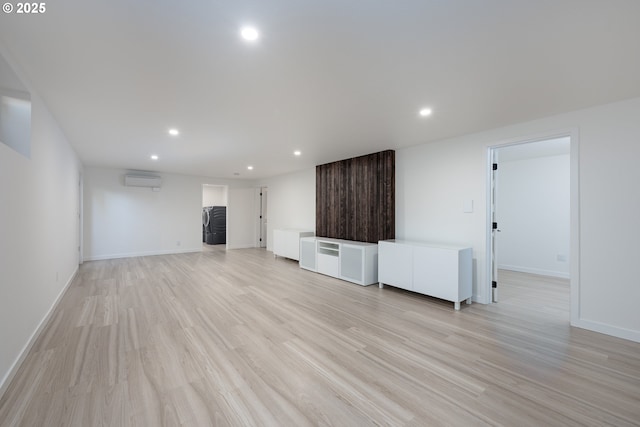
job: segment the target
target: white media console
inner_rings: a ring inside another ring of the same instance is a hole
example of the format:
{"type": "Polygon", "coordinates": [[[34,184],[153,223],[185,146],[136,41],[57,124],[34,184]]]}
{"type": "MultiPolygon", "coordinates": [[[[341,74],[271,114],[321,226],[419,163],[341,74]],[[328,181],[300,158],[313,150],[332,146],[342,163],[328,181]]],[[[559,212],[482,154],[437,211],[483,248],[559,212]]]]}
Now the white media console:
{"type": "Polygon", "coordinates": [[[396,240],[379,241],[378,279],[380,288],[384,288],[384,284],[454,302],[455,310],[460,310],[460,302],[465,300],[470,305],[472,294],[472,248],[464,246],[434,244],[396,240]]]}
{"type": "Polygon", "coordinates": [[[320,237],[302,237],[300,241],[300,267],[305,269],[345,280],[364,286],[378,283],[378,245],[374,243],[368,243],[320,237]]]}

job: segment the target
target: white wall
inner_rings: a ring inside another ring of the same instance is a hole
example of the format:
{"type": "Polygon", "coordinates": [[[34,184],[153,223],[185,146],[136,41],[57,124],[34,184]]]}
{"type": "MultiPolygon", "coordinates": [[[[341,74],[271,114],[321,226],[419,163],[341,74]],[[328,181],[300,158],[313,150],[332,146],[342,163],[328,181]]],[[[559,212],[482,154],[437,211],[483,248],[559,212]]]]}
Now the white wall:
{"type": "Polygon", "coordinates": [[[268,196],[267,209],[268,225],[267,250],[272,251],[273,229],[290,228],[315,230],[315,201],[316,190],[315,185],[316,172],[313,168],[299,172],[270,178],[263,181],[262,185],[268,187],[268,196]]]}
{"type": "MultiPolygon", "coordinates": [[[[91,260],[199,251],[202,249],[202,185],[213,183],[238,187],[253,187],[253,181],[227,181],[201,177],[162,173],[162,189],[156,193],[149,188],[127,187],[123,186],[123,177],[127,171],[118,169],[87,167],[85,171],[84,192],[84,260],[91,260]]],[[[227,227],[227,240],[233,242],[236,237],[227,227]]],[[[229,202],[229,210],[233,206],[229,202]]]]}
{"type": "Polygon", "coordinates": [[[486,281],[486,187],[488,146],[551,136],[577,129],[571,141],[572,168],[578,165],[574,160],[579,158],[579,181],[573,189],[579,192],[579,224],[572,223],[572,245],[579,242],[579,247],[572,248],[571,269],[572,291],[572,324],[640,342],[640,315],[637,306],[640,295],[640,281],[635,266],[640,258],[640,229],[637,218],[640,210],[640,193],[637,189],[640,176],[637,160],[640,156],[640,97],[626,101],[596,107],[502,128],[396,151],[396,236],[400,238],[468,243],[473,247],[475,263],[474,280],[474,300],[488,301],[486,281]],[[463,200],[474,200],[474,214],[463,214],[463,200]]]}
{"type": "MultiPolygon", "coordinates": [[[[38,95],[25,82],[25,86],[30,89],[32,105],[30,158],[25,157],[4,144],[0,144],[0,335],[0,391],[1,395],[58,299],[75,274],[79,261],[78,245],[79,241],[79,178],[81,174],[80,162],[54,118],[38,95]]],[[[7,55],[0,46],[0,54],[7,55]]],[[[6,83],[0,79],[0,85],[6,83]]]]}
{"type": "Polygon", "coordinates": [[[569,216],[570,182],[569,171],[570,159],[568,154],[509,161],[500,161],[498,172],[498,195],[496,203],[497,219],[501,232],[497,234],[498,263],[499,268],[558,277],[569,278],[569,238],[570,220],[569,216]]]}
{"type": "MultiPolygon", "coordinates": [[[[474,252],[474,301],[490,302],[486,265],[487,229],[486,204],[489,147],[516,142],[545,139],[571,133],[571,176],[575,173],[578,179],[572,186],[572,198],[578,195],[579,208],[571,212],[571,249],[572,325],[633,340],[640,341],[640,313],[637,309],[637,302],[640,298],[640,280],[634,267],[640,257],[640,233],[637,218],[640,207],[640,193],[636,188],[640,178],[637,160],[640,156],[640,97],[629,100],[577,111],[488,131],[402,149],[396,150],[396,237],[405,239],[470,244],[474,252]],[[464,203],[470,200],[474,203],[474,213],[463,213],[464,203]]],[[[270,237],[274,228],[315,228],[315,170],[309,170],[264,180],[262,184],[269,187],[269,221],[270,237]]]]}
{"type": "Polygon", "coordinates": [[[227,186],[207,185],[203,185],[202,207],[215,206],[227,206],[227,186]]]}

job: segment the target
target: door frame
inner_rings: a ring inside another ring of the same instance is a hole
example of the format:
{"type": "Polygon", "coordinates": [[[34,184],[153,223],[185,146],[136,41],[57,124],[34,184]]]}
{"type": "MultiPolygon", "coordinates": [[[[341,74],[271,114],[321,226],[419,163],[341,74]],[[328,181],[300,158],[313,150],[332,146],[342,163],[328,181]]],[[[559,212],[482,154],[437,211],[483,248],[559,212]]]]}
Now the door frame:
{"type": "Polygon", "coordinates": [[[499,148],[536,142],[563,137],[570,137],[570,244],[570,323],[575,326],[579,322],[580,316],[580,242],[579,163],[579,132],[577,128],[571,128],[562,130],[506,140],[487,146],[486,157],[486,243],[485,288],[483,293],[485,297],[485,303],[492,303],[492,269],[493,253],[492,230],[492,206],[493,162],[494,154],[499,148]]]}
{"type": "Polygon", "coordinates": [[[83,174],[80,170],[78,177],[78,264],[82,265],[84,261],[84,185],[83,174]]]}
{"type": "Polygon", "coordinates": [[[266,248],[268,243],[268,235],[267,228],[268,230],[267,222],[264,220],[268,221],[267,211],[268,201],[268,186],[261,186],[259,189],[258,219],[259,221],[258,234],[259,232],[257,247],[262,248],[266,248]]]}

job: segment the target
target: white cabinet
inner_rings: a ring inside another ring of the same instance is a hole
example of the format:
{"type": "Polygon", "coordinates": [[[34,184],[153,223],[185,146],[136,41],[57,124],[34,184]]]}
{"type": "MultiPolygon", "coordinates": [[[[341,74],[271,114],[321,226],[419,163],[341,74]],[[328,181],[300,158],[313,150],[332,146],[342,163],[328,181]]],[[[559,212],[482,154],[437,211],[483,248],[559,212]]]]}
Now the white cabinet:
{"type": "Polygon", "coordinates": [[[274,256],[280,256],[296,260],[300,260],[300,238],[314,235],[314,231],[294,229],[276,229],[273,233],[273,250],[274,256]]]}
{"type": "Polygon", "coordinates": [[[300,267],[313,271],[365,286],[378,282],[378,268],[377,264],[378,252],[377,244],[336,239],[313,237],[301,238],[301,250],[300,267]]]}
{"type": "Polygon", "coordinates": [[[472,293],[472,248],[463,246],[434,244],[394,240],[379,241],[379,280],[381,289],[386,284],[454,302],[456,311],[460,309],[460,302],[466,300],[470,304],[472,293]]]}

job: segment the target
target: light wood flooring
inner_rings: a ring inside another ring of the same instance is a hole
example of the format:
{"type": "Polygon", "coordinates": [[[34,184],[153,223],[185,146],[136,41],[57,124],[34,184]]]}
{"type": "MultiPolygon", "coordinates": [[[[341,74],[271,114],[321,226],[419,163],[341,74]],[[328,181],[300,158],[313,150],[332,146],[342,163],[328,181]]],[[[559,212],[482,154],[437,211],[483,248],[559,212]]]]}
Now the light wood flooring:
{"type": "Polygon", "coordinates": [[[211,248],[200,253],[86,262],[0,402],[0,426],[300,426],[315,425],[464,426],[487,425],[522,426],[640,426],[640,344],[570,327],[568,321],[568,284],[564,281],[502,271],[501,303],[492,305],[473,304],[456,313],[450,303],[392,288],[362,287],[300,269],[297,264],[260,249],[227,251],[211,248]],[[528,292],[544,296],[534,305],[528,292]]]}

